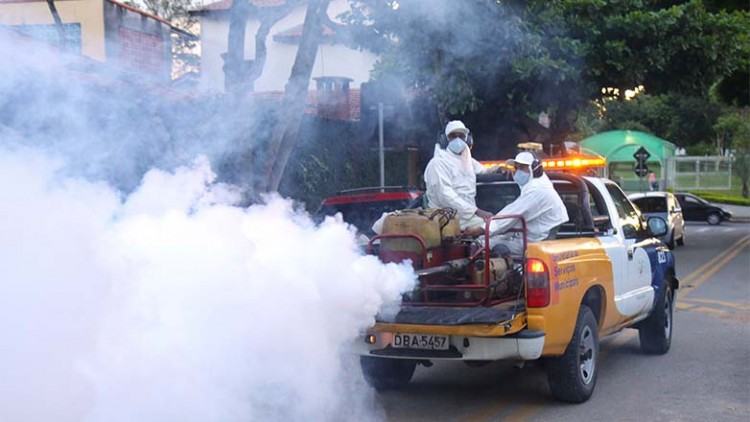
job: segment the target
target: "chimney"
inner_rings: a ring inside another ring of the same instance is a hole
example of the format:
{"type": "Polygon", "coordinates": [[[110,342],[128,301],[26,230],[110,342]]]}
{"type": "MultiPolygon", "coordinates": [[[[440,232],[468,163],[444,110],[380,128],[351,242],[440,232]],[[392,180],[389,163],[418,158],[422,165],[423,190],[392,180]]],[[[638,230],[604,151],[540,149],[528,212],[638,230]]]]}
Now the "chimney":
{"type": "Polygon", "coordinates": [[[354,80],[347,77],[324,76],[326,77],[317,77],[313,79],[316,81],[318,116],[322,118],[338,120],[350,120],[352,116],[350,116],[350,83],[354,80]]]}

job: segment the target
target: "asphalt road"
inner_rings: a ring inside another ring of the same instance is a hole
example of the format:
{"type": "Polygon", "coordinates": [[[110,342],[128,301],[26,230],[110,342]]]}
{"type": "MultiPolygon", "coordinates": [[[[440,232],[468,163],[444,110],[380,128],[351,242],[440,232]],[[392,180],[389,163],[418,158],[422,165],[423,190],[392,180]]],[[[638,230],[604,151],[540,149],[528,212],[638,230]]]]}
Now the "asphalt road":
{"type": "Polygon", "coordinates": [[[468,421],[531,420],[705,421],[709,420],[750,421],[750,224],[727,223],[717,226],[691,222],[687,228],[686,245],[675,250],[681,287],[677,300],[673,342],[669,353],[662,356],[651,356],[640,353],[637,331],[628,329],[602,340],[598,383],[593,397],[584,404],[572,405],[555,402],[551,396],[541,367],[528,364],[522,368],[506,363],[496,363],[473,369],[459,362],[436,363],[432,368],[418,367],[412,383],[402,390],[378,393],[378,399],[385,409],[388,419],[393,421],[442,420],[468,421]]]}

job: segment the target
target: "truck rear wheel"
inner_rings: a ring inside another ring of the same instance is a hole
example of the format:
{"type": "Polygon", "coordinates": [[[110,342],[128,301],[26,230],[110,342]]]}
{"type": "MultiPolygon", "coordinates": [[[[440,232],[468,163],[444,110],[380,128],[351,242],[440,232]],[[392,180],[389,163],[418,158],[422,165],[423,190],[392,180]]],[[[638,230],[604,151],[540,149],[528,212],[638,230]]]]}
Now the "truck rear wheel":
{"type": "Polygon", "coordinates": [[[591,397],[597,380],[599,347],[598,330],[598,325],[593,313],[589,307],[581,304],[573,337],[562,356],[548,359],[546,365],[548,380],[552,394],[556,399],[567,402],[578,403],[584,402],[591,397]]]}
{"type": "Polygon", "coordinates": [[[653,354],[664,354],[668,352],[671,346],[671,342],[673,325],[673,291],[670,284],[670,280],[666,280],[666,284],[655,303],[655,307],[649,317],[640,324],[639,329],[639,337],[641,349],[644,353],[653,354]]]}
{"type": "Polygon", "coordinates": [[[416,366],[417,361],[402,359],[376,358],[363,356],[360,360],[362,371],[365,379],[367,383],[378,391],[392,389],[398,389],[408,384],[412,377],[416,366]]]}

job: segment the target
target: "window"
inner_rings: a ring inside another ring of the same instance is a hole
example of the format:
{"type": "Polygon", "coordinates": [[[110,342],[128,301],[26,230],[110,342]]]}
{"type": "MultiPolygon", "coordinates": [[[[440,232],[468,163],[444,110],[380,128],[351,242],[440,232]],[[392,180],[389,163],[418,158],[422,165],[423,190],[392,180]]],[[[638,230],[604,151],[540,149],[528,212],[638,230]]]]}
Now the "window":
{"type": "Polygon", "coordinates": [[[614,201],[618,214],[621,219],[627,219],[635,217],[637,218],[638,212],[634,208],[620,188],[613,184],[607,182],[606,188],[610,194],[614,201]]]}
{"type": "Polygon", "coordinates": [[[496,213],[512,202],[520,196],[520,190],[518,186],[515,182],[501,182],[499,183],[478,184],[476,198],[477,207],[492,213],[496,213]]]}
{"type": "Polygon", "coordinates": [[[698,199],[698,198],[690,196],[685,196],[685,201],[688,205],[693,206],[697,206],[701,205],[701,203],[698,199]]]}
{"type": "Polygon", "coordinates": [[[643,213],[662,213],[668,211],[668,207],[666,198],[662,197],[641,197],[643,198],[638,198],[633,201],[643,213]]]}
{"type": "Polygon", "coordinates": [[[595,188],[593,184],[587,180],[585,182],[589,192],[589,204],[592,216],[593,218],[600,217],[609,217],[608,211],[606,207],[605,202],[597,188],[595,188]]]}
{"type": "MultiPolygon", "coordinates": [[[[59,35],[56,25],[37,24],[39,25],[18,25],[13,27],[18,31],[28,36],[40,41],[47,42],[54,45],[58,45],[59,41],[59,35]]],[[[71,53],[80,54],[81,50],[81,25],[78,23],[63,23],[63,32],[65,40],[65,49],[71,53]]]]}
{"type": "Polygon", "coordinates": [[[610,194],[613,200],[622,224],[623,235],[627,238],[638,238],[645,237],[649,234],[646,228],[645,221],[642,220],[641,215],[634,207],[619,187],[611,183],[606,183],[606,188],[610,194]]]}

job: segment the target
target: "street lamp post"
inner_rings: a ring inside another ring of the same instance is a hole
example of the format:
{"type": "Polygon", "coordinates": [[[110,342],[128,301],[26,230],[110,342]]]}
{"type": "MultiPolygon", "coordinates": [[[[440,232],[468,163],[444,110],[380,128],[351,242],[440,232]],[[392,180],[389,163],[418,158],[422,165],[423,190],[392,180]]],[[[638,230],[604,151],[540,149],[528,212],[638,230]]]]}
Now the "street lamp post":
{"type": "Polygon", "coordinates": [[[384,141],[383,118],[383,113],[384,107],[382,102],[378,102],[378,127],[379,149],[379,160],[380,178],[380,182],[381,192],[384,192],[385,183],[384,154],[384,141]]]}

